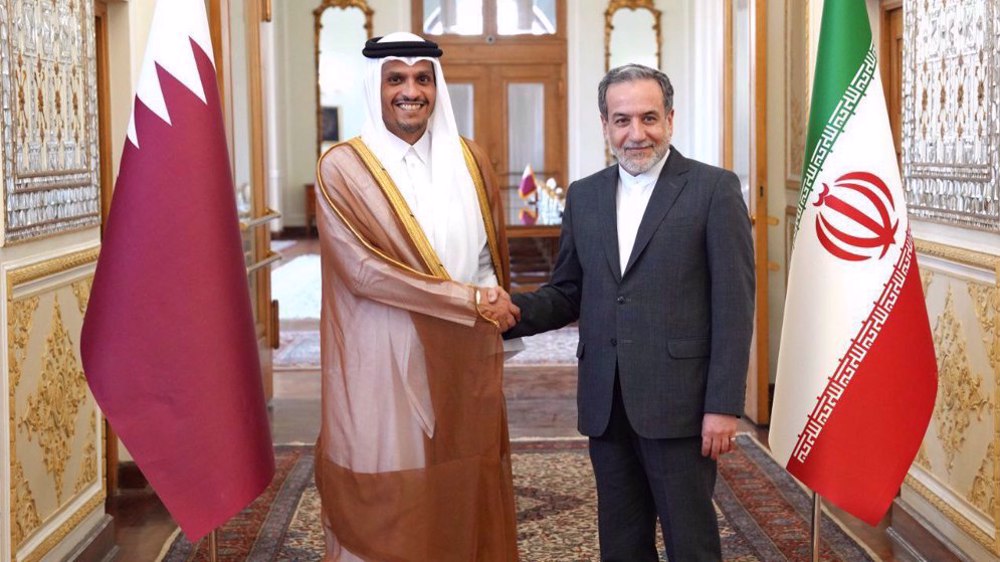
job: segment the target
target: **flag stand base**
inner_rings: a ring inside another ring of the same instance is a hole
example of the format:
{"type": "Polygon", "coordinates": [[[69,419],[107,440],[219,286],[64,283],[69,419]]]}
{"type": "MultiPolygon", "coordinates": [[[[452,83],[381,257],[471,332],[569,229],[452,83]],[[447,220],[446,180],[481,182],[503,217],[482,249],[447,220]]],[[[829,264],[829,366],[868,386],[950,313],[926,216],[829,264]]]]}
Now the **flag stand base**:
{"type": "Polygon", "coordinates": [[[812,537],[812,562],[819,562],[820,558],[820,525],[822,510],[822,497],[817,493],[813,491],[812,537]]]}

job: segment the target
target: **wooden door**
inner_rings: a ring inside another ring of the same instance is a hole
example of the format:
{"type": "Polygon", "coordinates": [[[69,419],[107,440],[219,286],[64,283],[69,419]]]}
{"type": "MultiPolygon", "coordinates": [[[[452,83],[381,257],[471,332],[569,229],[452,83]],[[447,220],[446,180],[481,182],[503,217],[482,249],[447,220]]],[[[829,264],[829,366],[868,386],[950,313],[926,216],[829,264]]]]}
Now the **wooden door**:
{"type": "MultiPolygon", "coordinates": [[[[109,213],[114,181],[114,170],[112,162],[112,137],[110,103],[111,93],[109,70],[109,37],[108,11],[106,3],[98,0],[94,5],[95,27],[95,43],[99,140],[99,160],[101,215],[101,231],[103,235],[109,213]]],[[[108,502],[116,494],[118,483],[118,436],[104,418],[105,464],[105,478],[108,502]]]]}
{"type": "Polygon", "coordinates": [[[753,338],[747,375],[746,416],[756,424],[767,424],[770,413],[770,370],[769,363],[768,278],[767,227],[770,221],[767,216],[766,59],[766,0],[725,0],[724,145],[723,149],[724,167],[732,170],[739,176],[753,228],[756,282],[756,300],[753,338]]]}
{"type": "Polygon", "coordinates": [[[212,37],[232,164],[254,320],[262,371],[262,381],[266,398],[270,399],[273,393],[272,349],[277,347],[278,337],[276,308],[271,301],[270,266],[281,257],[270,249],[269,222],[281,216],[268,205],[265,101],[261,47],[262,3],[255,0],[207,0],[212,37]]]}
{"type": "Polygon", "coordinates": [[[902,69],[903,47],[903,10],[901,0],[889,0],[882,3],[880,65],[892,135],[896,152],[898,165],[902,170],[902,138],[901,134],[902,116],[902,69]]]}
{"type": "Polygon", "coordinates": [[[517,196],[516,189],[526,165],[530,165],[541,183],[552,177],[558,185],[565,186],[567,181],[565,146],[565,96],[560,64],[474,64],[456,63],[443,66],[459,130],[482,146],[489,156],[502,187],[506,189],[505,205],[508,212],[508,223],[516,227],[519,223],[519,211],[523,204],[517,196]]]}

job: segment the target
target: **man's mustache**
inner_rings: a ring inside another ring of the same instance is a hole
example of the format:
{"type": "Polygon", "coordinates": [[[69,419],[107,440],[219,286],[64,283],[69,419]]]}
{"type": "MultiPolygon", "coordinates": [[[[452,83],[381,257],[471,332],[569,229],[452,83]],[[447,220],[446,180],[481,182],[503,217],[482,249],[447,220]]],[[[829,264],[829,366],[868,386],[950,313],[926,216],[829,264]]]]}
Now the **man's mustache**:
{"type": "Polygon", "coordinates": [[[394,103],[423,103],[425,104],[429,101],[424,97],[409,97],[401,95],[394,99],[394,103]]]}

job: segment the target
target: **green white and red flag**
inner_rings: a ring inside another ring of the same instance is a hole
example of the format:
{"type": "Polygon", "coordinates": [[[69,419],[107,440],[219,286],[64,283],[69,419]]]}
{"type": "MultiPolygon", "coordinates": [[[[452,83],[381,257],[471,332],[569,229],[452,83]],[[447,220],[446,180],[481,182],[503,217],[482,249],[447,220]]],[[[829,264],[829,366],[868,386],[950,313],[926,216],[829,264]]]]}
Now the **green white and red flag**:
{"type": "Polygon", "coordinates": [[[791,258],[770,433],[771,452],[794,476],[834,504],[874,526],[888,509],[917,453],[934,407],[937,385],[937,369],[933,345],[871,31],[864,0],[827,0],[824,4],[793,253],[791,258]]]}

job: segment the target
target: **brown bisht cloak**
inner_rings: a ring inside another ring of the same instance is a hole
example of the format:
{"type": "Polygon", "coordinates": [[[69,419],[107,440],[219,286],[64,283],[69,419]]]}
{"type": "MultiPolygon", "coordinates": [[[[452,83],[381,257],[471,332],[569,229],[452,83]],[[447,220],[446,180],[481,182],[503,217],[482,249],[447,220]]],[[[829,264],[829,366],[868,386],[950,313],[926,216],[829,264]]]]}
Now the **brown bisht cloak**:
{"type": "MultiPolygon", "coordinates": [[[[323,274],[322,334],[323,420],[316,453],[316,479],[322,502],[329,557],[382,561],[513,561],[518,559],[508,432],[502,384],[503,347],[497,328],[477,315],[473,286],[451,280],[387,172],[358,137],[329,150],[318,162],[318,208],[323,274]]],[[[499,284],[509,288],[508,257],[500,193],[486,156],[473,143],[463,143],[465,159],[478,193],[479,206],[499,284]]]]}

